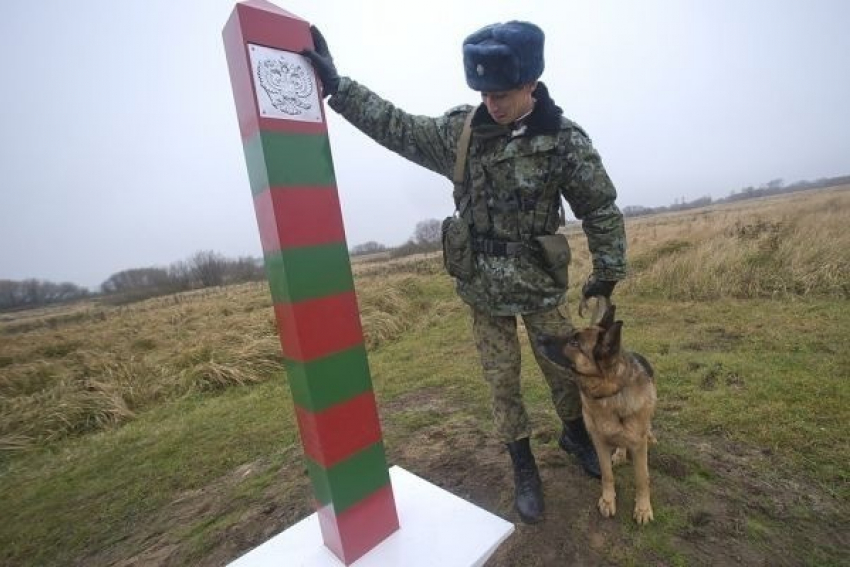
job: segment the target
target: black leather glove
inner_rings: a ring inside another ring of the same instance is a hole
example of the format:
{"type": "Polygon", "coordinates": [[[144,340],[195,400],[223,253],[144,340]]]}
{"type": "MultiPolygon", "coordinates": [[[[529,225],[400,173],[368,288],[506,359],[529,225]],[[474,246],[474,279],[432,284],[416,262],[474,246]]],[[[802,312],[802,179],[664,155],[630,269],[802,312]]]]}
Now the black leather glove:
{"type": "Polygon", "coordinates": [[[589,298],[597,296],[602,296],[609,300],[617,282],[609,280],[601,280],[597,279],[591,275],[583,286],[582,291],[582,296],[589,299],[589,298]]]}
{"type": "Polygon", "coordinates": [[[332,57],[329,51],[326,40],[321,33],[316,27],[311,25],[310,29],[314,44],[316,50],[305,50],[300,53],[310,60],[321,81],[323,97],[331,96],[337,93],[339,85],[340,79],[332,57]]]}

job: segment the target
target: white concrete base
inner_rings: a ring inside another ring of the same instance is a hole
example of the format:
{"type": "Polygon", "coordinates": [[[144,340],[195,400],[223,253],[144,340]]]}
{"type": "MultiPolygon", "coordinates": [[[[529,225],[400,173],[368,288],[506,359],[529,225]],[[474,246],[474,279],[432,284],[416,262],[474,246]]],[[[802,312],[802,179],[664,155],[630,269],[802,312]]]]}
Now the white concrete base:
{"type": "MultiPolygon", "coordinates": [[[[389,472],[401,528],[355,562],[349,567],[466,567],[481,566],[514,530],[514,525],[394,465],[389,472]]],[[[313,514],[231,563],[231,567],[338,567],[344,564],[323,544],[317,515],[313,514]]]]}

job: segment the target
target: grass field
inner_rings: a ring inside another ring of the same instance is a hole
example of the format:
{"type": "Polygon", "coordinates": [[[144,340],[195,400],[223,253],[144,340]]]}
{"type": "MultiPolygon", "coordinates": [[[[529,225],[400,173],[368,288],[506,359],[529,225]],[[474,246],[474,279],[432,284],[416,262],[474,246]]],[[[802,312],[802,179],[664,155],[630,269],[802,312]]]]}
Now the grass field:
{"type": "MultiPolygon", "coordinates": [[[[488,565],[845,565],[850,563],[850,358],[846,344],[850,334],[850,186],[628,221],[632,274],[614,293],[627,347],[642,353],[656,366],[660,401],[654,424],[659,440],[649,458],[656,522],[637,529],[623,505],[615,520],[601,519],[595,509],[598,486],[557,448],[558,425],[542,380],[526,347],[523,360],[524,388],[536,430],[533,442],[547,494],[547,519],[541,526],[519,526],[488,565]]],[[[310,495],[266,285],[247,284],[111,307],[94,302],[0,316],[0,565],[222,565],[311,513],[310,495]]],[[[456,297],[437,256],[354,264],[356,285],[389,460],[516,523],[508,457],[491,435],[488,392],[480,375],[466,308],[456,297]]],[[[590,267],[582,235],[571,228],[568,232],[573,248],[571,301],[590,267]]],[[[630,469],[617,471],[621,504],[633,498],[630,469]]]]}

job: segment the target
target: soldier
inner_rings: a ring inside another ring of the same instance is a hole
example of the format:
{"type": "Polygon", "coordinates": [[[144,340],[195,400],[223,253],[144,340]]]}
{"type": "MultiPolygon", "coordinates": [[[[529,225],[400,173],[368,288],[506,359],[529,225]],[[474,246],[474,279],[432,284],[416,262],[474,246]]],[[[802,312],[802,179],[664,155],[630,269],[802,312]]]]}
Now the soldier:
{"type": "MultiPolygon", "coordinates": [[[[593,260],[593,272],[581,290],[585,297],[610,296],[617,281],[625,277],[625,235],[622,216],[615,203],[616,191],[586,133],[562,114],[542,82],[544,34],[540,28],[528,22],[513,21],[486,26],[466,38],[462,46],[465,75],[469,87],[482,94],[480,106],[459,106],[438,117],[416,116],[406,113],[353,80],[338,74],[324,37],[312,27],[315,50],[303,52],[313,63],[331,108],[383,146],[424,167],[450,178],[460,162],[454,195],[459,219],[444,225],[444,252],[449,270],[456,279],[457,294],[471,307],[474,337],[491,394],[495,426],[510,455],[514,469],[516,508],[524,522],[533,523],[542,519],[544,507],[541,482],[529,442],[531,428],[520,390],[520,352],[516,317],[521,317],[530,337],[546,334],[567,335],[572,328],[565,302],[569,248],[565,237],[558,233],[562,195],[582,224],[593,260]]],[[[531,339],[533,353],[551,391],[552,400],[564,427],[558,443],[566,452],[576,456],[587,474],[599,478],[599,463],[583,422],[578,389],[571,376],[548,361],[531,339]]]]}

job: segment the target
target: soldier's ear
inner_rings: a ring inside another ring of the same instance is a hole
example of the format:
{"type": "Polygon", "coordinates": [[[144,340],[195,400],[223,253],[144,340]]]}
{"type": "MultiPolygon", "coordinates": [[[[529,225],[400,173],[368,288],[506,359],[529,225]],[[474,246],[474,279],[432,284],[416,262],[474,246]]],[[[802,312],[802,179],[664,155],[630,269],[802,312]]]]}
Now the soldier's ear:
{"type": "Polygon", "coordinates": [[[623,321],[616,321],[601,334],[594,349],[594,357],[598,360],[610,359],[618,355],[621,347],[621,332],[623,321]]]}

